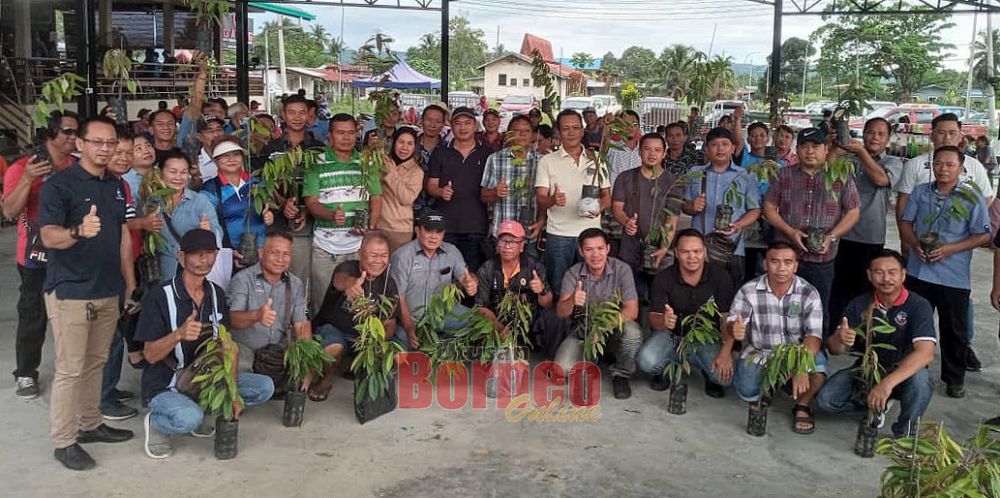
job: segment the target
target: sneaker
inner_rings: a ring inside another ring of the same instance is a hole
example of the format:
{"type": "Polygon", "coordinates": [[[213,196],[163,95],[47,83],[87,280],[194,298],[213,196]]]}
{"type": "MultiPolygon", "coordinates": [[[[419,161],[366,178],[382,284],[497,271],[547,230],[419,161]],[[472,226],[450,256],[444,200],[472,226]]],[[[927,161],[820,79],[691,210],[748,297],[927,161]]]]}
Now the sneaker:
{"type": "Polygon", "coordinates": [[[628,377],[616,376],[612,378],[613,384],[613,394],[616,399],[627,399],[631,397],[631,390],[628,377]]]}
{"type": "Polygon", "coordinates": [[[36,381],[33,377],[16,377],[16,383],[17,387],[16,391],[16,395],[24,399],[32,399],[38,397],[40,393],[40,389],[36,381]]]}
{"type": "Polygon", "coordinates": [[[723,398],[725,395],[725,389],[723,386],[706,379],[705,382],[705,392],[707,396],[714,398],[723,398]]]}
{"type": "Polygon", "coordinates": [[[970,346],[967,350],[966,360],[966,364],[965,369],[970,372],[978,372],[982,370],[982,365],[980,361],[974,351],[970,346]]]}
{"type": "Polygon", "coordinates": [[[965,398],[966,392],[963,385],[957,384],[953,384],[951,385],[947,385],[946,390],[946,395],[952,398],[965,398]]]}
{"type": "Polygon", "coordinates": [[[139,411],[120,402],[117,402],[109,406],[102,406],[101,411],[102,417],[107,420],[119,421],[131,418],[138,414],[139,411]]]}
{"type": "Polygon", "coordinates": [[[67,469],[79,471],[89,470],[95,467],[96,463],[90,455],[78,444],[75,443],[67,447],[55,449],[54,454],[55,459],[62,463],[67,469]]]}
{"type": "Polygon", "coordinates": [[[123,403],[131,400],[135,398],[135,394],[133,392],[125,390],[114,389],[113,394],[118,401],[123,403]]]}
{"type": "Polygon", "coordinates": [[[199,438],[205,438],[212,437],[215,433],[215,429],[214,418],[205,415],[203,418],[198,428],[191,432],[191,436],[199,438]]]}
{"type": "Polygon", "coordinates": [[[670,381],[665,375],[661,374],[659,375],[655,375],[650,378],[650,388],[655,391],[666,391],[670,386],[670,381]]]}
{"type": "Polygon", "coordinates": [[[77,441],[78,443],[83,444],[96,442],[113,443],[125,442],[133,438],[134,434],[131,430],[112,428],[103,423],[94,429],[89,431],[79,431],[77,441]]]}
{"type": "Polygon", "coordinates": [[[155,428],[151,422],[151,413],[147,413],[144,419],[145,438],[144,445],[144,450],[148,457],[155,459],[163,459],[167,458],[173,454],[173,449],[169,442],[168,436],[162,433],[155,428]]]}

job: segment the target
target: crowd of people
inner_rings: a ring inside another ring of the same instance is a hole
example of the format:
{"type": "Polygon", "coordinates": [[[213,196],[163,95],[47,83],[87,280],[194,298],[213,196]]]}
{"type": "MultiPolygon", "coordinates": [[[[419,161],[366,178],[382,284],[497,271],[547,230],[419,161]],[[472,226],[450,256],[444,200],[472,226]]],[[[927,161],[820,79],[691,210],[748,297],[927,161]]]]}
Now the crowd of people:
{"type": "MultiPolygon", "coordinates": [[[[17,264],[20,277],[15,376],[19,397],[36,398],[42,347],[49,324],[55,341],[55,373],[51,388],[51,437],[56,459],[72,470],[86,470],[96,464],[80,444],[127,441],[134,433],[104,423],[136,416],[132,393],[118,388],[124,358],[142,373],[145,454],[154,459],[172,455],[171,436],[208,436],[213,429],[196,401],[176,390],[176,371],[191,361],[208,331],[226,324],[238,346],[238,388],[248,407],[264,403],[287,389],[255,371],[264,356],[284,347],[289,338],[320,338],[323,349],[339,361],[352,355],[358,334],[349,302],[360,296],[391,298],[396,307],[384,326],[405,350],[420,347],[416,324],[436,291],[456,283],[467,297],[444,320],[443,337],[466,328],[470,308],[495,319],[503,293],[521,293],[531,305],[535,357],[554,361],[567,371],[584,358],[585,323],[593,306],[616,300],[623,322],[607,347],[614,399],[631,397],[631,380],[641,371],[658,392],[672,387],[665,368],[678,360],[678,343],[692,326],[689,319],[712,300],[720,310],[718,343],[696,345],[687,355],[710,397],[722,398],[730,385],[745,403],[761,397],[762,359],[782,344],[803,344],[815,358],[815,371],[791,379],[795,433],[815,431],[814,411],[885,414],[895,398],[901,406],[892,434],[909,435],[935,392],[929,366],[939,350],[946,396],[963,398],[966,372],[981,368],[972,348],[971,251],[992,241],[987,207],[995,196],[982,164],[959,148],[961,125],[953,114],[942,114],[933,123],[934,152],[905,162],[885,153],[892,126],[880,117],[866,122],[862,140],[838,141],[832,131],[745,124],[742,108],[710,130],[692,129],[698,115],[643,135],[636,112],[599,119],[594,109],[515,115],[502,131],[500,115],[492,110],[428,105],[414,127],[402,125],[398,106],[367,125],[344,113],[322,120],[316,102],[300,94],[287,95],[275,117],[220,99],[204,99],[205,71],[200,72],[188,106],[178,115],[164,108],[146,114],[143,125],[124,128],[105,116],[81,119],[68,111],[52,113],[40,147],[11,165],[4,180],[3,214],[18,219],[17,264]],[[885,376],[865,393],[852,370],[828,371],[828,358],[865,347],[857,331],[876,312],[895,332],[875,335],[885,376]],[[253,199],[262,166],[296,149],[315,151],[317,160],[302,174],[300,195],[276,196],[259,211],[253,199]],[[364,173],[359,152],[371,139],[385,146],[385,168],[376,179],[364,173]],[[248,151],[247,115],[268,126],[267,143],[256,155],[248,151]],[[894,204],[901,242],[899,250],[885,247],[888,215],[894,204]],[[830,166],[842,157],[854,166],[852,174],[831,179],[830,166]],[[144,275],[151,259],[160,267],[153,280],[144,275]],[[615,143],[606,157],[594,151],[610,139],[615,143]],[[626,126],[609,139],[612,118],[626,126]]],[[[337,377],[332,365],[306,386],[311,400],[325,401],[337,377]]],[[[1000,285],[995,285],[989,303],[1000,307],[1000,285]]]]}

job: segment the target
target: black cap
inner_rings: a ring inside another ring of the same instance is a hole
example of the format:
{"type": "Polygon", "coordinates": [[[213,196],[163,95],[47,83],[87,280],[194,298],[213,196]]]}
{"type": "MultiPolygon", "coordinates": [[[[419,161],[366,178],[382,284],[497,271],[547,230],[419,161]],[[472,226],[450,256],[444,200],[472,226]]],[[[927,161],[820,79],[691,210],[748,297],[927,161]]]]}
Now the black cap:
{"type": "Polygon", "coordinates": [[[826,144],[826,134],[818,128],[813,127],[803,129],[798,133],[797,140],[797,144],[802,144],[806,142],[812,142],[818,144],[826,144]]]}
{"type": "Polygon", "coordinates": [[[191,229],[181,237],[180,244],[180,250],[186,252],[193,252],[207,250],[219,250],[217,243],[215,234],[213,232],[199,228],[191,229]]]}
{"type": "Polygon", "coordinates": [[[728,140],[732,143],[734,143],[734,138],[733,133],[729,130],[725,128],[721,127],[712,128],[707,134],[705,141],[706,144],[711,143],[713,140],[722,138],[728,140]]]}
{"type": "Polygon", "coordinates": [[[196,132],[200,133],[205,130],[210,122],[218,122],[224,129],[226,122],[225,124],[225,120],[220,117],[213,115],[205,115],[196,121],[196,132]]]}
{"type": "Polygon", "coordinates": [[[417,225],[423,228],[430,229],[444,230],[446,227],[446,223],[445,216],[441,213],[432,209],[424,209],[417,221],[417,225]]]}
{"type": "Polygon", "coordinates": [[[461,116],[469,117],[474,120],[476,119],[476,114],[473,109],[463,106],[464,107],[459,107],[455,109],[452,113],[452,120],[453,120],[461,116]]]}

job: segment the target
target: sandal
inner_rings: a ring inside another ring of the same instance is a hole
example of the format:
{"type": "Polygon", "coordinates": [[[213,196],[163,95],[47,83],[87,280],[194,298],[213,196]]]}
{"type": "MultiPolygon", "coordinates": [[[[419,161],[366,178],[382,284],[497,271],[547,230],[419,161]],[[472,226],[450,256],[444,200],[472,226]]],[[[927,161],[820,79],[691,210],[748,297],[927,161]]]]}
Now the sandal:
{"type": "Polygon", "coordinates": [[[308,398],[312,401],[317,402],[322,402],[326,400],[328,396],[328,393],[320,393],[316,391],[311,390],[308,394],[308,398]]]}
{"type": "Polygon", "coordinates": [[[815,430],[815,419],[811,407],[807,405],[795,404],[792,409],[793,421],[792,431],[798,434],[812,434],[815,430]],[[810,425],[808,429],[803,429],[799,427],[799,424],[808,424],[810,425]]]}

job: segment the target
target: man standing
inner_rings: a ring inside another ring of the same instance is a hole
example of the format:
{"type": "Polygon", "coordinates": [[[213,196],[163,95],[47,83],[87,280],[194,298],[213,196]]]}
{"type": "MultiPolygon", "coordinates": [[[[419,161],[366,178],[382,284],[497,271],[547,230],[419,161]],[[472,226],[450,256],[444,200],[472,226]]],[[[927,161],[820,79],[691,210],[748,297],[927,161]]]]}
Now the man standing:
{"type": "Polygon", "coordinates": [[[847,156],[855,164],[855,182],[859,193],[860,205],[859,222],[843,236],[835,262],[835,277],[833,283],[829,314],[833,320],[842,315],[841,311],[851,299],[871,289],[868,279],[863,276],[871,259],[882,252],[886,234],[886,218],[889,208],[891,187],[899,178],[904,164],[899,158],[885,154],[891,130],[888,122],[882,118],[874,118],[864,123],[863,144],[852,140],[847,145],[834,149],[834,155],[840,150],[847,151],[847,156]]]}
{"type": "Polygon", "coordinates": [[[769,140],[768,126],[761,122],[755,122],[750,124],[747,130],[747,140],[742,142],[737,142],[736,156],[740,160],[739,165],[743,168],[747,168],[754,164],[761,162],[765,160],[765,149],[769,140]]]}
{"type": "Polygon", "coordinates": [[[157,164],[161,164],[168,153],[181,150],[177,146],[177,120],[172,112],[165,110],[156,110],[149,114],[150,126],[154,140],[153,144],[155,151],[157,164]]]}
{"type": "Polygon", "coordinates": [[[682,126],[687,136],[694,141],[698,141],[702,140],[702,127],[704,124],[704,119],[700,114],[700,108],[697,106],[691,106],[689,110],[689,114],[686,122],[687,126],[682,126]]]}
{"type": "Polygon", "coordinates": [[[105,118],[93,118],[80,127],[76,145],[81,153],[80,162],[48,179],[42,187],[39,206],[39,222],[42,242],[48,250],[48,265],[44,288],[46,310],[52,324],[56,355],[55,375],[50,403],[51,440],[56,449],[54,455],[66,467],[73,470],[89,470],[97,464],[78,443],[126,441],[132,437],[132,431],[113,429],[103,424],[99,408],[103,368],[119,316],[119,301],[122,295],[130,295],[135,287],[130,238],[125,223],[125,199],[121,180],[107,172],[106,168],[118,144],[114,122],[105,118]]]}
{"type": "Polygon", "coordinates": [[[677,176],[684,176],[690,171],[692,167],[702,164],[702,156],[701,152],[688,148],[689,138],[685,126],[678,122],[666,125],[666,136],[667,150],[664,162],[664,168],[668,171],[677,176]]]}
{"type": "Polygon", "coordinates": [[[211,153],[213,141],[218,137],[224,135],[224,126],[225,122],[222,118],[211,115],[205,115],[196,123],[196,129],[199,143],[201,146],[198,157],[198,162],[201,180],[204,183],[218,176],[218,168],[211,153]]]}
{"type": "Polygon", "coordinates": [[[44,144],[38,149],[40,153],[24,157],[14,162],[8,169],[4,177],[2,207],[4,218],[11,219],[17,218],[16,262],[21,282],[17,307],[18,318],[15,347],[16,355],[16,368],[13,374],[17,385],[16,393],[20,398],[29,399],[39,396],[38,373],[47,325],[47,319],[43,291],[46,274],[46,251],[39,234],[39,198],[43,183],[53,172],[58,173],[69,167],[73,159],[70,154],[76,150],[76,139],[79,123],[75,114],[57,112],[50,115],[44,144]]]}
{"type": "Polygon", "coordinates": [[[615,352],[616,363],[611,367],[614,398],[627,400],[631,395],[629,379],[636,369],[636,355],[642,342],[642,331],[638,323],[638,300],[630,268],[623,261],[609,257],[610,242],[605,233],[598,228],[587,228],[578,236],[578,250],[583,261],[569,268],[562,278],[561,292],[556,308],[558,318],[573,320],[573,333],[562,342],[556,354],[555,362],[559,364],[568,375],[574,364],[583,360],[584,347],[591,309],[601,303],[620,299],[621,315],[625,326],[610,340],[618,344],[607,347],[615,352]]]}
{"type": "Polygon", "coordinates": [[[734,145],[732,133],[720,126],[711,130],[706,137],[706,154],[709,164],[692,168],[693,175],[701,178],[690,182],[686,189],[683,211],[692,216],[692,227],[699,230],[707,237],[728,237],[732,242],[733,250],[723,265],[734,282],[743,282],[745,246],[743,230],[756,223],[760,215],[760,194],[756,184],[746,170],[735,165],[732,152],[734,145]],[[727,228],[719,230],[715,224],[716,214],[720,208],[731,211],[727,228]]]}
{"type": "MultiPolygon", "coordinates": [[[[477,140],[485,144],[489,150],[491,154],[501,150],[505,145],[505,139],[504,134],[499,131],[501,124],[501,119],[499,111],[491,108],[484,111],[482,118],[484,132],[477,132],[477,140]]],[[[508,123],[508,133],[511,128],[510,123],[508,123]]],[[[530,126],[530,120],[524,121],[530,126]]]]}
{"type": "Polygon", "coordinates": [[[774,132],[774,144],[777,150],[777,158],[786,166],[794,166],[798,164],[798,159],[793,146],[795,139],[795,132],[787,125],[780,125],[774,132]]]}
{"type": "MultiPolygon", "coordinates": [[[[443,148],[445,144],[441,134],[447,114],[446,110],[434,103],[424,108],[421,117],[421,132],[417,141],[419,155],[420,159],[419,163],[423,171],[425,180],[428,176],[431,157],[439,148],[443,148]]],[[[419,216],[423,209],[434,207],[436,199],[430,196],[425,186],[413,206],[415,218],[419,216]]]]}
{"type": "Polygon", "coordinates": [[[629,170],[639,168],[642,164],[639,152],[639,140],[642,135],[640,129],[640,119],[638,113],[632,110],[625,110],[622,118],[627,124],[625,135],[608,150],[609,174],[609,183],[613,186],[619,175],[629,170]]]}
{"type": "Polygon", "coordinates": [[[909,279],[907,287],[928,300],[938,313],[941,350],[942,380],[947,384],[946,395],[959,399],[965,396],[964,382],[967,359],[972,250],[990,241],[991,226],[985,203],[978,192],[960,179],[964,161],[971,160],[956,146],[943,146],[934,152],[934,182],[918,185],[910,195],[900,223],[900,238],[906,246],[911,248],[908,261],[909,279]],[[929,240],[926,236],[937,234],[936,240],[929,240]]]}
{"type": "Polygon", "coordinates": [[[857,223],[860,213],[859,195],[853,178],[849,178],[845,184],[838,181],[829,190],[825,185],[827,162],[827,148],[826,135],[816,128],[808,128],[800,131],[797,141],[797,153],[800,163],[797,167],[780,168],[777,178],[773,180],[767,192],[764,204],[764,215],[768,222],[788,241],[802,252],[801,261],[797,261],[797,273],[818,290],[824,311],[828,307],[834,273],[834,259],[837,253],[838,240],[857,223]],[[806,237],[810,231],[822,231],[822,246],[807,248],[806,237]]]}
{"type": "Polygon", "coordinates": [[[692,366],[701,371],[705,378],[705,391],[710,397],[721,398],[724,394],[723,387],[731,383],[733,370],[732,353],[734,341],[722,326],[735,293],[733,282],[726,272],[719,267],[708,264],[704,236],[695,229],[689,228],[678,233],[674,247],[676,263],[658,274],[653,281],[650,293],[651,303],[649,317],[650,328],[657,331],[640,349],[637,358],[638,368],[651,376],[651,388],[658,391],[666,390],[670,385],[664,373],[670,363],[679,361],[677,353],[677,343],[690,330],[682,327],[686,317],[696,315],[700,308],[712,298],[723,318],[716,324],[721,335],[721,344],[695,345],[687,354],[692,366]]]}
{"type": "Polygon", "coordinates": [[[533,190],[539,155],[531,146],[531,138],[532,132],[529,120],[523,115],[515,115],[508,124],[508,134],[512,136],[510,145],[489,156],[486,161],[481,183],[480,198],[483,203],[494,205],[493,212],[492,235],[499,237],[499,226],[506,221],[518,221],[527,229],[527,244],[526,251],[537,259],[537,238],[544,223],[539,217],[533,190]]]}
{"type": "MultiPolygon", "coordinates": [[[[896,251],[883,249],[871,259],[867,273],[874,292],[867,292],[854,298],[847,306],[836,332],[827,339],[827,348],[833,355],[863,351],[865,338],[856,334],[857,327],[864,335],[869,313],[894,329],[891,333],[872,333],[873,344],[890,346],[878,351],[878,363],[885,373],[877,384],[863,397],[858,396],[858,372],[862,364],[860,357],[852,367],[841,370],[830,377],[816,396],[817,408],[832,413],[852,411],[863,413],[866,408],[877,415],[879,424],[883,422],[890,398],[900,399],[901,409],[897,422],[891,426],[895,438],[914,434],[933,394],[933,378],[928,366],[933,360],[937,339],[933,324],[933,309],[927,300],[905,288],[906,271],[904,258],[896,251]],[[858,399],[867,400],[865,404],[857,403],[858,399]]],[[[872,327],[880,326],[880,322],[872,321],[872,327]]]]}
{"type": "Polygon", "coordinates": [[[600,212],[611,206],[610,184],[606,174],[599,174],[598,168],[607,168],[586,152],[582,142],[584,130],[580,115],[575,111],[568,109],[558,113],[556,121],[562,143],[562,148],[545,156],[540,160],[534,184],[538,209],[547,213],[547,243],[545,257],[545,265],[549,272],[548,281],[552,282],[554,291],[558,293],[560,289],[556,279],[562,279],[566,270],[575,260],[577,253],[577,236],[588,228],[600,228],[600,212]],[[579,206],[584,185],[592,185],[600,188],[598,211],[580,215],[579,206]]]}
{"type": "MultiPolygon", "coordinates": [[[[600,148],[603,132],[603,126],[601,126],[601,120],[597,115],[596,110],[592,107],[586,107],[583,112],[583,119],[587,126],[583,131],[583,136],[582,140],[583,144],[586,148],[595,150],[600,148]]],[[[557,119],[556,128],[560,128],[558,116],[557,119]]]]}
{"type": "Polygon", "coordinates": [[[484,258],[484,246],[488,229],[488,218],[485,205],[480,195],[480,186],[484,176],[485,165],[490,152],[488,148],[476,139],[476,115],[470,107],[460,107],[454,110],[452,117],[452,128],[455,137],[451,144],[437,150],[430,158],[427,187],[428,193],[436,199],[437,209],[448,219],[446,241],[458,248],[472,272],[477,271],[484,258]]]}
{"type": "Polygon", "coordinates": [[[362,172],[358,153],[354,148],[357,130],[354,118],[341,112],[331,119],[329,146],[322,158],[309,168],[304,179],[303,194],[308,213],[316,219],[310,278],[311,309],[318,309],[329,286],[335,269],[341,262],[356,259],[364,231],[375,226],[380,217],[381,203],[381,189],[380,178],[376,175],[365,176],[362,172]],[[367,211],[367,223],[357,227],[356,218],[360,211],[367,211]]]}

